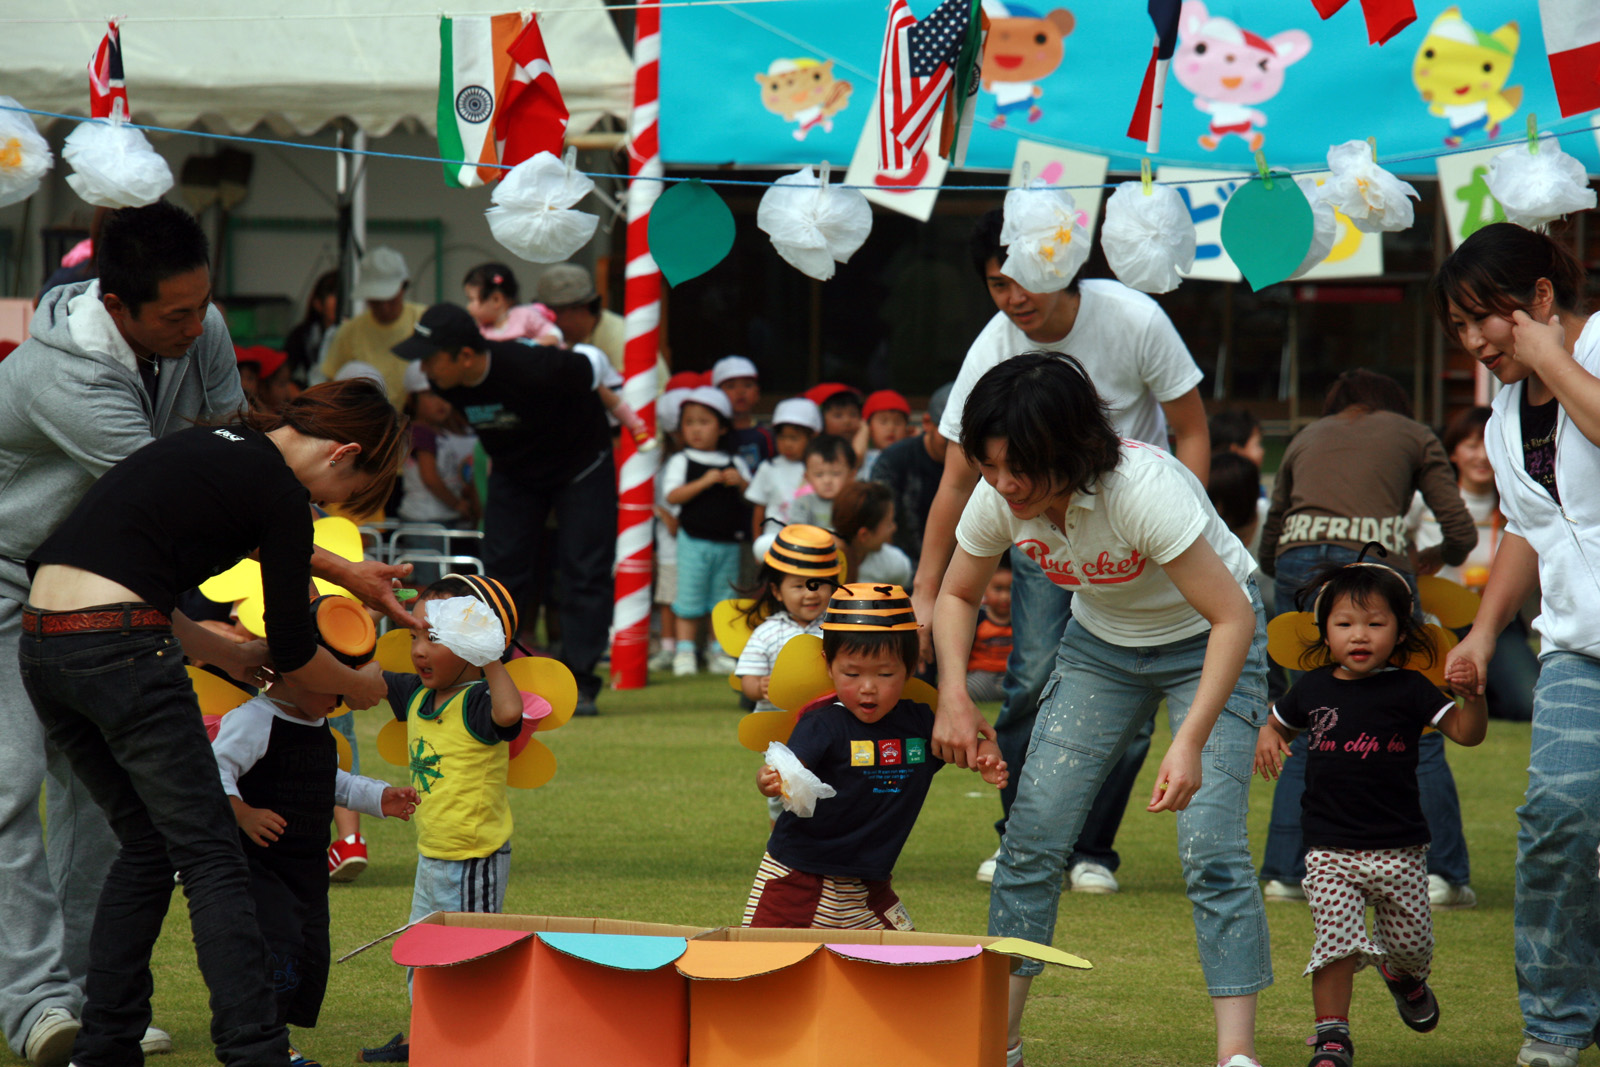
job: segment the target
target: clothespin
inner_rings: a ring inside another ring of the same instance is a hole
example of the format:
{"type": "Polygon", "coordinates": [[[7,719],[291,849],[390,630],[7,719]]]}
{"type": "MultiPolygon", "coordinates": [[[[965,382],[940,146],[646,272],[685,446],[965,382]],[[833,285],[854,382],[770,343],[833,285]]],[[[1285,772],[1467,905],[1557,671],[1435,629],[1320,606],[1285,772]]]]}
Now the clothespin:
{"type": "Polygon", "coordinates": [[[1152,195],[1152,168],[1150,160],[1144,157],[1141,161],[1140,177],[1143,195],[1148,196],[1152,195]]]}
{"type": "Polygon", "coordinates": [[[831,167],[829,161],[825,160],[820,164],[819,175],[819,193],[827,191],[831,176],[831,167]]]}
{"type": "Polygon", "coordinates": [[[1031,172],[1031,162],[1024,160],[1021,166],[1020,177],[1020,188],[1026,189],[1030,186],[1031,172]]]}
{"type": "Polygon", "coordinates": [[[1367,139],[1374,164],[1378,164],[1378,154],[1375,137],[1369,136],[1367,139]]]}
{"type": "Polygon", "coordinates": [[[1527,119],[1527,138],[1528,150],[1530,154],[1538,154],[1538,131],[1536,114],[1530,112],[1527,119]]]}
{"type": "Polygon", "coordinates": [[[1270,190],[1274,188],[1272,177],[1262,151],[1258,149],[1254,154],[1259,174],[1264,183],[1266,188],[1270,190]]]}
{"type": "Polygon", "coordinates": [[[566,148],[563,158],[565,166],[566,178],[570,181],[574,176],[576,169],[577,150],[576,146],[570,145],[566,148]]]}

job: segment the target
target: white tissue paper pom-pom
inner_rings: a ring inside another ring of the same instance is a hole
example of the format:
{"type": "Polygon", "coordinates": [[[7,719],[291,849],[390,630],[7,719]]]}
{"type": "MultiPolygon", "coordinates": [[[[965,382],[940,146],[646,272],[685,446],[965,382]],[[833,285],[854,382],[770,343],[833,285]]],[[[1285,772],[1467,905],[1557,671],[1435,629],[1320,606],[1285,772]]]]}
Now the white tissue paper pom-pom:
{"type": "MultiPolygon", "coordinates": [[[[38,190],[42,176],[52,167],[53,158],[46,141],[37,131],[29,115],[15,111],[0,109],[0,208],[26,199],[38,190]]],[[[7,107],[21,107],[12,97],[0,96],[0,105],[7,107]]]]}
{"type": "Polygon", "coordinates": [[[1196,252],[1196,235],[1191,216],[1179,193],[1169,186],[1154,184],[1146,196],[1141,182],[1125,182],[1120,185],[1107,202],[1101,240],[1110,268],[1124,284],[1146,293],[1165,293],[1177,288],[1183,279],[1179,272],[1192,269],[1196,252]]]}
{"type": "Polygon", "coordinates": [[[1401,231],[1409,228],[1414,222],[1414,211],[1410,200],[1419,198],[1415,189],[1379,166],[1374,159],[1371,146],[1365,141],[1352,141],[1330,148],[1326,158],[1332,173],[1319,192],[1338,211],[1348,216],[1358,230],[1368,233],[1401,231]]]}
{"type": "Polygon", "coordinates": [[[860,248],[871,231],[871,207],[861,191],[830,185],[825,189],[809,166],[796,173],[780,178],[761,198],[757,218],[758,227],[769,235],[773,245],[782,258],[807,276],[826,281],[834,275],[836,263],[844,263],[860,248]]]}
{"type": "Polygon", "coordinates": [[[1073,196],[1064,190],[1047,189],[1042,181],[1035,180],[1025,189],[1010,189],[1004,200],[1001,243],[1009,252],[1000,270],[1028,291],[1041,293],[1063,290],[1069,285],[1089,255],[1089,235],[1080,220],[1073,196]]]}
{"type": "Polygon", "coordinates": [[[541,152],[514,167],[493,190],[493,206],[485,212],[493,236],[512,253],[534,263],[554,263],[564,261],[581,249],[592,237],[599,221],[597,216],[572,209],[595,188],[593,182],[579,171],[571,170],[550,152],[541,152]]]}
{"type": "Polygon", "coordinates": [[[836,796],[836,790],[822,781],[812,772],[806,768],[795,754],[782,742],[770,742],[765,752],[765,763],[779,772],[781,783],[781,800],[784,808],[802,818],[809,818],[814,814],[816,801],[836,796]]]}
{"type": "Polygon", "coordinates": [[[1585,168],[1577,159],[1563,152],[1554,136],[1538,139],[1538,152],[1530,152],[1526,146],[1520,144],[1501,153],[1491,160],[1487,180],[1489,191],[1501,205],[1508,221],[1530,229],[1540,228],[1569,213],[1595,208],[1597,200],[1595,191],[1589,187],[1585,168]]]}
{"type": "Polygon", "coordinates": [[[1325,260],[1330,253],[1337,238],[1338,224],[1334,208],[1325,197],[1326,185],[1318,187],[1312,178],[1299,177],[1294,179],[1312,209],[1314,226],[1311,244],[1305,257],[1300,265],[1289,277],[1298,278],[1325,260]]]}
{"type": "Polygon", "coordinates": [[[474,597],[460,596],[427,603],[426,614],[431,640],[444,646],[474,666],[483,666],[504,654],[508,641],[500,619],[488,605],[474,597]]]}
{"type": "Polygon", "coordinates": [[[113,208],[146,206],[160,199],[173,185],[173,177],[167,162],[154,151],[141,131],[124,124],[101,120],[83,121],[66,139],[61,156],[75,172],[67,176],[67,182],[82,199],[95,206],[113,208]]]}

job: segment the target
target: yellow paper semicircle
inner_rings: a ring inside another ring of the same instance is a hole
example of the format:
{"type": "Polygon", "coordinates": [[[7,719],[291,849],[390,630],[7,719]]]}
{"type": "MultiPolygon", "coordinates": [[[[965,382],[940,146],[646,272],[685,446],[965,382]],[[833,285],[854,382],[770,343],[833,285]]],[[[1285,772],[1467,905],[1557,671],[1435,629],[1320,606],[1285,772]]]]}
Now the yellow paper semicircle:
{"type": "Polygon", "coordinates": [[[902,695],[903,699],[907,699],[927,705],[936,712],[939,705],[939,695],[937,689],[927,682],[917,678],[911,678],[906,682],[902,695]]]}
{"type": "Polygon", "coordinates": [[[363,560],[364,552],[359,528],[350,519],[339,516],[328,516],[314,521],[313,526],[314,545],[352,562],[363,560]]]}
{"type": "Polygon", "coordinates": [[[380,728],[376,741],[377,750],[381,758],[393,765],[403,767],[409,766],[406,723],[397,719],[391,719],[380,728]]]}
{"type": "Polygon", "coordinates": [[[549,782],[555,774],[557,765],[556,757],[550,749],[536,738],[530,738],[522,750],[508,765],[507,782],[508,787],[523,789],[535,789],[549,782]]]}
{"type": "Polygon", "coordinates": [[[203,715],[223,715],[253,698],[247,691],[212,673],[189,665],[186,669],[203,715]]]}
{"type": "Polygon", "coordinates": [[[1085,959],[1050,946],[1015,938],[1002,938],[985,946],[988,951],[1028,958],[1076,969],[1092,969],[1093,965],[1085,959]]]}
{"type": "Polygon", "coordinates": [[[823,657],[821,638],[810,634],[801,634],[792,638],[783,646],[775,660],[768,691],[768,699],[777,706],[796,714],[812,701],[833,689],[823,657]]]}
{"type": "Polygon", "coordinates": [[[383,670],[399,673],[416,673],[416,669],[411,657],[410,651],[412,636],[410,630],[400,629],[392,629],[379,637],[376,644],[375,657],[383,670]]]}
{"type": "Polygon", "coordinates": [[[339,730],[329,730],[334,738],[338,755],[338,767],[349,773],[353,761],[352,750],[349,742],[339,730]]]}
{"type": "Polygon", "coordinates": [[[1480,596],[1456,582],[1434,575],[1417,578],[1420,604],[1423,610],[1437,617],[1443,626],[1454,629],[1470,625],[1475,617],[1481,601],[1480,596]]]}
{"type": "Polygon", "coordinates": [[[576,707],[577,695],[576,681],[569,668],[558,660],[547,656],[529,656],[516,659],[506,665],[507,672],[520,691],[535,693],[549,702],[551,713],[539,720],[536,728],[541,731],[554,730],[569,721],[576,707]]]}
{"type": "Polygon", "coordinates": [[[1268,623],[1267,630],[1268,640],[1267,649],[1271,658],[1280,665],[1291,670],[1305,670],[1301,658],[1306,649],[1315,645],[1320,639],[1313,614],[1308,612],[1286,612],[1277,616],[1268,623]]]}
{"type": "Polygon", "coordinates": [[[260,565],[256,560],[245,558],[227,570],[207,580],[198,587],[207,598],[220,603],[231,603],[252,596],[261,597],[262,587],[260,565]]]}
{"type": "Polygon", "coordinates": [[[741,718],[738,728],[738,739],[744,747],[758,753],[764,753],[770,743],[774,741],[786,743],[793,730],[796,720],[795,713],[784,711],[750,712],[741,718]]]}
{"type": "Polygon", "coordinates": [[[730,599],[718,602],[713,608],[711,615],[713,636],[727,655],[737,658],[742,652],[753,632],[744,614],[753,602],[746,600],[730,599]]]}
{"type": "Polygon", "coordinates": [[[1428,624],[1423,629],[1433,646],[1435,653],[1433,665],[1424,669],[1419,665],[1419,672],[1441,690],[1449,691],[1445,676],[1445,665],[1447,654],[1460,642],[1452,631],[1435,624],[1428,624]]]}

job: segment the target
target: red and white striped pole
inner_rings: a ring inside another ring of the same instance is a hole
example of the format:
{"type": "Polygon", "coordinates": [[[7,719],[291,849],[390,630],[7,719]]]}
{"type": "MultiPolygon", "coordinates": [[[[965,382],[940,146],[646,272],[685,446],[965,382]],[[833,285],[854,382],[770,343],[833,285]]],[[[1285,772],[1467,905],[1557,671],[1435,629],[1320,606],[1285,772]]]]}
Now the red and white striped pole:
{"type": "MultiPolygon", "coordinates": [[[[655,0],[644,0],[636,10],[635,77],[629,151],[631,180],[628,192],[627,257],[625,275],[625,338],[623,397],[654,431],[660,333],[662,276],[649,252],[648,215],[662,188],[663,163],[660,157],[658,133],[659,97],[660,13],[655,0]]],[[[619,498],[612,656],[612,684],[617,690],[644,687],[647,675],[653,536],[654,479],[659,463],[660,450],[639,452],[630,435],[624,432],[619,457],[619,498]]]]}

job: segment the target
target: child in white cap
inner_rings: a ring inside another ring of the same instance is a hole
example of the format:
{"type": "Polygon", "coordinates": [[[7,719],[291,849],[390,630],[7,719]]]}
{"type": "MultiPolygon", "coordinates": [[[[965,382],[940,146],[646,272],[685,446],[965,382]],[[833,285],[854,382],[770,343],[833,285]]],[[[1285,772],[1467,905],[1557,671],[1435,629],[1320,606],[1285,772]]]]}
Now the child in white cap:
{"type": "Polygon", "coordinates": [[[716,361],[711,372],[711,384],[727,396],[732,412],[732,446],[752,472],[774,456],[775,447],[772,430],[757,423],[753,412],[761,397],[758,369],[752,361],[743,356],[731,355],[716,361]]]}
{"type": "Polygon", "coordinates": [[[775,441],[776,454],[755,471],[744,498],[753,505],[753,537],[761,539],[763,523],[768,516],[778,517],[783,504],[793,497],[805,479],[804,453],[813,436],[821,431],[821,411],[814,402],[800,396],[780,401],[774,412],[772,427],[775,441]]]}

